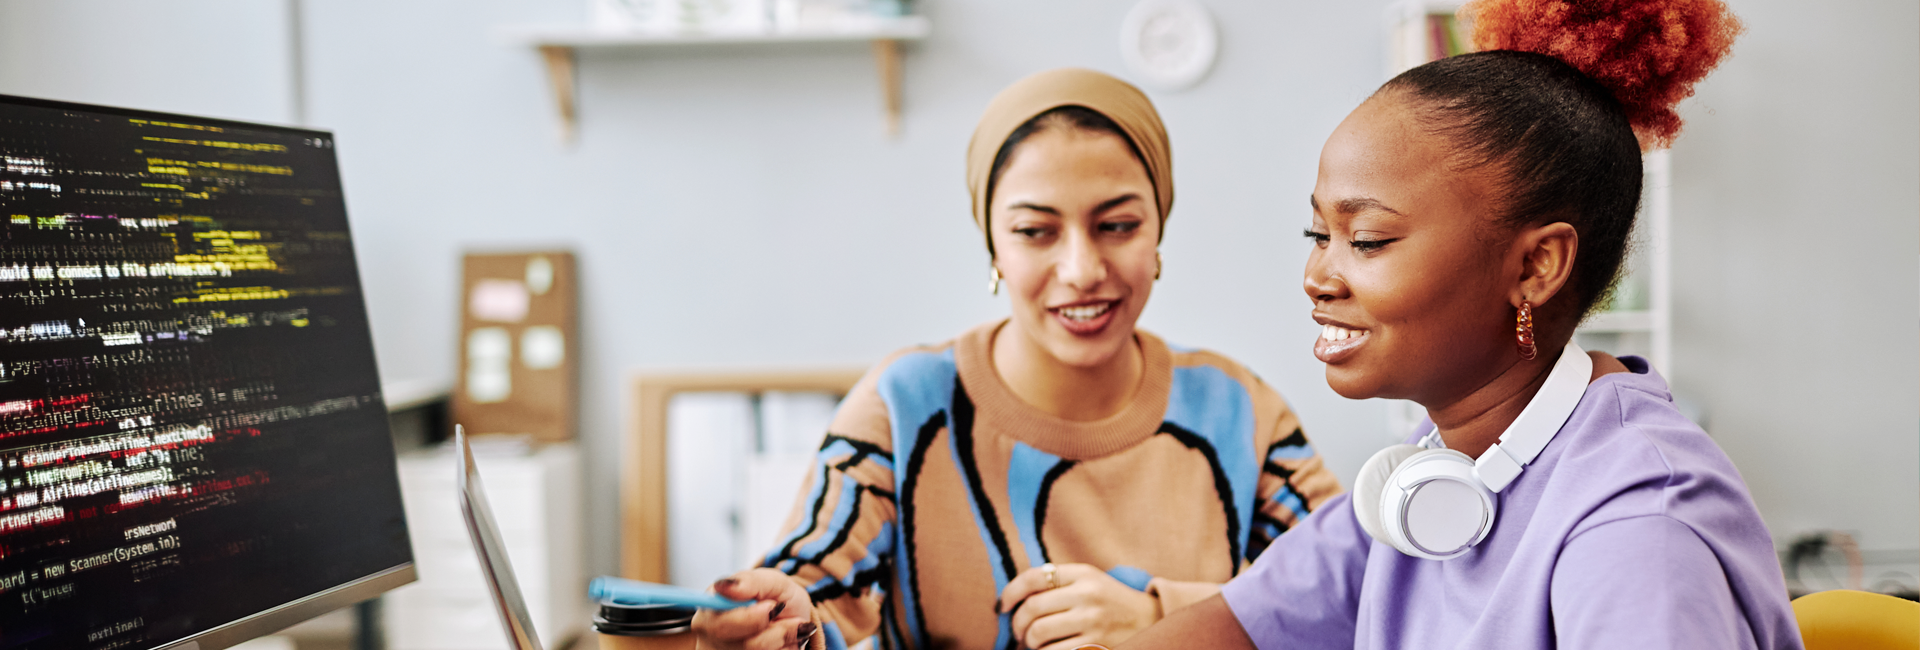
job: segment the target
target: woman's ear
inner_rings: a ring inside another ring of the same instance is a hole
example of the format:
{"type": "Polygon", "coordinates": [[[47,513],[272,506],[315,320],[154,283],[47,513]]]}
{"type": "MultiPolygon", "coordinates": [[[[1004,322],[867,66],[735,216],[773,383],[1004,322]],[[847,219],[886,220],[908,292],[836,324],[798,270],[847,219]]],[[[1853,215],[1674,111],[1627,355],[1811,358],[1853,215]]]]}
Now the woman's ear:
{"type": "Polygon", "coordinates": [[[1572,273],[1578,248],[1578,235],[1573,226],[1564,222],[1556,222],[1522,230],[1514,245],[1520,254],[1521,266],[1519,275],[1508,299],[1517,308],[1523,300],[1537,307],[1546,304],[1566,287],[1572,273]]]}

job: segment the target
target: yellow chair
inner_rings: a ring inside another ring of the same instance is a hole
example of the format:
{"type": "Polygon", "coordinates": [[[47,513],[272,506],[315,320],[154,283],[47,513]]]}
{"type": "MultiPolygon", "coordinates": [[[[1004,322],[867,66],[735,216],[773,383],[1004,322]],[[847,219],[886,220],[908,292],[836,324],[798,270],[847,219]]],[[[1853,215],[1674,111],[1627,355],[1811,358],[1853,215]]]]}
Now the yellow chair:
{"type": "Polygon", "coordinates": [[[1920,603],[1869,592],[1846,590],[1833,590],[1809,594],[1791,601],[1806,650],[1920,650],[1920,603]]]}

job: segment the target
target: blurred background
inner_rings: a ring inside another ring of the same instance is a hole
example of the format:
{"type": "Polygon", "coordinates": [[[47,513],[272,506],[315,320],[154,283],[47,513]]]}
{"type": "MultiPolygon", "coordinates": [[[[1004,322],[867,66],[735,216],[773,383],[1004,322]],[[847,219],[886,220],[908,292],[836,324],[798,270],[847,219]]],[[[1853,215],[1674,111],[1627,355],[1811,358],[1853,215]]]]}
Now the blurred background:
{"type": "MultiPolygon", "coordinates": [[[[573,123],[568,128],[538,36],[605,21],[607,6],[588,0],[0,0],[0,93],[312,127],[334,131],[383,376],[391,394],[446,395],[460,373],[463,253],[570,250],[577,275],[577,441],[583,571],[616,574],[621,554],[619,485],[634,415],[633,378],[640,373],[860,368],[905,345],[938,342],[1007,312],[1005,298],[986,294],[987,257],[969,217],[962,159],[975,119],[997,90],[1028,73],[1059,66],[1091,67],[1143,84],[1171,131],[1179,196],[1163,247],[1166,271],[1140,324],[1176,343],[1215,349],[1249,365],[1290,400],[1318,448],[1347,485],[1369,454],[1397,438],[1390,404],[1342,400],[1325,386],[1299,281],[1308,246],[1300,237],[1320,146],[1335,125],[1386,78],[1396,38],[1386,0],[1202,0],[1218,36],[1213,64],[1183,89],[1149,82],[1123,56],[1121,29],[1134,3],[1126,0],[915,0],[902,6],[924,31],[899,44],[897,124],[890,134],[883,61],[865,40],[580,47],[571,52],[573,123]]],[[[1847,532],[1867,578],[1912,586],[1920,567],[1920,6],[1910,0],[1730,0],[1748,28],[1729,59],[1680,108],[1687,125],[1671,154],[1670,357],[1663,368],[1679,397],[1741,469],[1783,553],[1817,530],[1847,532]]]]}

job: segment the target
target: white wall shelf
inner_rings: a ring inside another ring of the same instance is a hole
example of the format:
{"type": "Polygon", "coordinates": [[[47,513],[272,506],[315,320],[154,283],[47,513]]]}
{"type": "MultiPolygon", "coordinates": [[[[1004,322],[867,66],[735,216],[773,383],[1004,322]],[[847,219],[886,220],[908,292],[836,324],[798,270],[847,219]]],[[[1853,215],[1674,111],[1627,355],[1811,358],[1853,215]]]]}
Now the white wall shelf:
{"type": "Polygon", "coordinates": [[[751,32],[662,32],[574,26],[538,26],[512,27],[501,30],[502,37],[512,44],[535,47],[542,53],[547,69],[550,85],[560,115],[563,140],[572,140],[577,129],[576,51],[580,49],[620,49],[731,46],[746,47],[775,44],[803,44],[870,43],[880,78],[885,114],[885,132],[891,136],[899,131],[901,104],[901,42],[923,40],[930,32],[930,21],[919,15],[862,20],[848,23],[751,32]]]}

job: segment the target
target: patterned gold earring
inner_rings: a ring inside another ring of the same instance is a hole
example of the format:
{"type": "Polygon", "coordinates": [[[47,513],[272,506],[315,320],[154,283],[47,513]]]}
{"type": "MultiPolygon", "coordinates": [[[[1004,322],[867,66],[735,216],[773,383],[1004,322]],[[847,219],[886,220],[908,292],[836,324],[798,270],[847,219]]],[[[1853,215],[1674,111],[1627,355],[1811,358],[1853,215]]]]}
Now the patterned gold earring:
{"type": "Polygon", "coordinates": [[[991,295],[997,295],[1000,285],[1002,277],[996,266],[989,265],[991,270],[989,289],[991,295]]]}
{"type": "Polygon", "coordinates": [[[1161,274],[1163,266],[1163,256],[1158,252],[1156,252],[1156,270],[1153,278],[1156,282],[1161,278],[1161,274]]]}

